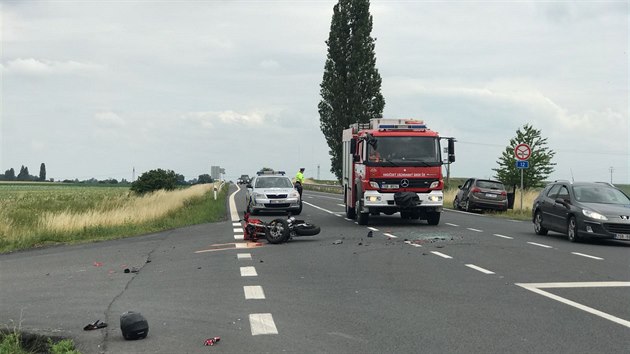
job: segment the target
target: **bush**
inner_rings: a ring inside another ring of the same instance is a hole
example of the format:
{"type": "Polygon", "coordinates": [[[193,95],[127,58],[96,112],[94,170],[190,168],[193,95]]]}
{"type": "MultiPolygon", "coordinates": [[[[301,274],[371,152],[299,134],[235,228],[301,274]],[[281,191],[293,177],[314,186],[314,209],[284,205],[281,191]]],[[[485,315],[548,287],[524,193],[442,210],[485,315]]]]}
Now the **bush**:
{"type": "Polygon", "coordinates": [[[162,189],[171,190],[175,189],[177,182],[177,176],[174,171],[158,169],[156,170],[152,170],[142,174],[138,179],[131,184],[130,190],[138,194],[144,194],[162,189]]]}

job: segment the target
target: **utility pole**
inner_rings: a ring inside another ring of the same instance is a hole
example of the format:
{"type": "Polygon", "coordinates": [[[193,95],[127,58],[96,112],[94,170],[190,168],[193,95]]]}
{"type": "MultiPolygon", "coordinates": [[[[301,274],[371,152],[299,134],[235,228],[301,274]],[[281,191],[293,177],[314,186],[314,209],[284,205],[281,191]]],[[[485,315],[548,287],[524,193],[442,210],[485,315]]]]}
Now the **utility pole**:
{"type": "Polygon", "coordinates": [[[317,180],[320,180],[320,166],[318,163],[317,168],[317,180]]]}
{"type": "Polygon", "coordinates": [[[613,181],[613,175],[614,167],[610,166],[612,167],[609,167],[610,175],[610,182],[612,185],[613,181]]]}

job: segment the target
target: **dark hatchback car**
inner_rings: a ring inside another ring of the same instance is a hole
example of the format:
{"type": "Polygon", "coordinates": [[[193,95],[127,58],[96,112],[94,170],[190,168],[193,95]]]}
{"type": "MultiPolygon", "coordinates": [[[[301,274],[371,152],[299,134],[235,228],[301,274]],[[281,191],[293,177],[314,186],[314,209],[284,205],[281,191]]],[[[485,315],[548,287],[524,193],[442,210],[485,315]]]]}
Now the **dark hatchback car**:
{"type": "Polygon", "coordinates": [[[532,212],[535,233],[539,235],[546,235],[550,230],[565,234],[571,242],[575,242],[583,238],[591,238],[625,240],[630,240],[630,197],[609,183],[557,181],[546,186],[533,203],[532,212]]]}
{"type": "Polygon", "coordinates": [[[505,211],[508,209],[508,203],[507,192],[503,184],[498,181],[483,179],[470,178],[462,186],[458,186],[459,189],[453,203],[454,207],[459,210],[471,211],[474,209],[483,209],[505,211]]]}

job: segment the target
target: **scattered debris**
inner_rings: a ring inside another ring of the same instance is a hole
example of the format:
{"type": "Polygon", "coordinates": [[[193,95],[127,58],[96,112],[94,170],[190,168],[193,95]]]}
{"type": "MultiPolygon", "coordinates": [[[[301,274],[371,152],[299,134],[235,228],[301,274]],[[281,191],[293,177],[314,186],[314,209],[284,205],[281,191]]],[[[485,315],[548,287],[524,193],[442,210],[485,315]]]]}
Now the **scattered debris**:
{"type": "Polygon", "coordinates": [[[371,230],[367,233],[367,237],[373,237],[373,231],[371,230]]]}
{"type": "Polygon", "coordinates": [[[101,320],[97,320],[93,323],[91,323],[87,325],[83,328],[85,331],[99,329],[107,327],[107,323],[103,322],[99,321],[101,320]]]}
{"type": "Polygon", "coordinates": [[[212,346],[216,344],[216,343],[220,341],[220,337],[213,337],[205,340],[204,345],[207,346],[212,346]]]}
{"type": "Polygon", "coordinates": [[[344,243],[343,242],[343,240],[337,240],[332,243],[332,244],[336,245],[344,243]]]}
{"type": "Polygon", "coordinates": [[[124,273],[138,273],[139,271],[139,269],[135,267],[130,268],[132,269],[126,268],[124,269],[124,273]]]}
{"type": "Polygon", "coordinates": [[[97,261],[93,262],[93,264],[95,267],[99,267],[103,266],[103,263],[101,262],[95,262],[97,261]]]}

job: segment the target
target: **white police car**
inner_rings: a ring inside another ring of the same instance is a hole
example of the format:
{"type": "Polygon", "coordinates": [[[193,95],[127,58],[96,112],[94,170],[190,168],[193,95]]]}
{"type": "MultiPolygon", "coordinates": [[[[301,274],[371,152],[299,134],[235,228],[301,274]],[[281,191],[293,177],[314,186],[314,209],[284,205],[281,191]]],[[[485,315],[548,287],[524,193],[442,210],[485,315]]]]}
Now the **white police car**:
{"type": "Polygon", "coordinates": [[[246,212],[256,214],[261,211],[288,211],[295,215],[301,214],[302,208],[302,201],[290,178],[286,176],[283,171],[261,171],[247,184],[246,199],[247,207],[246,212]]]}

